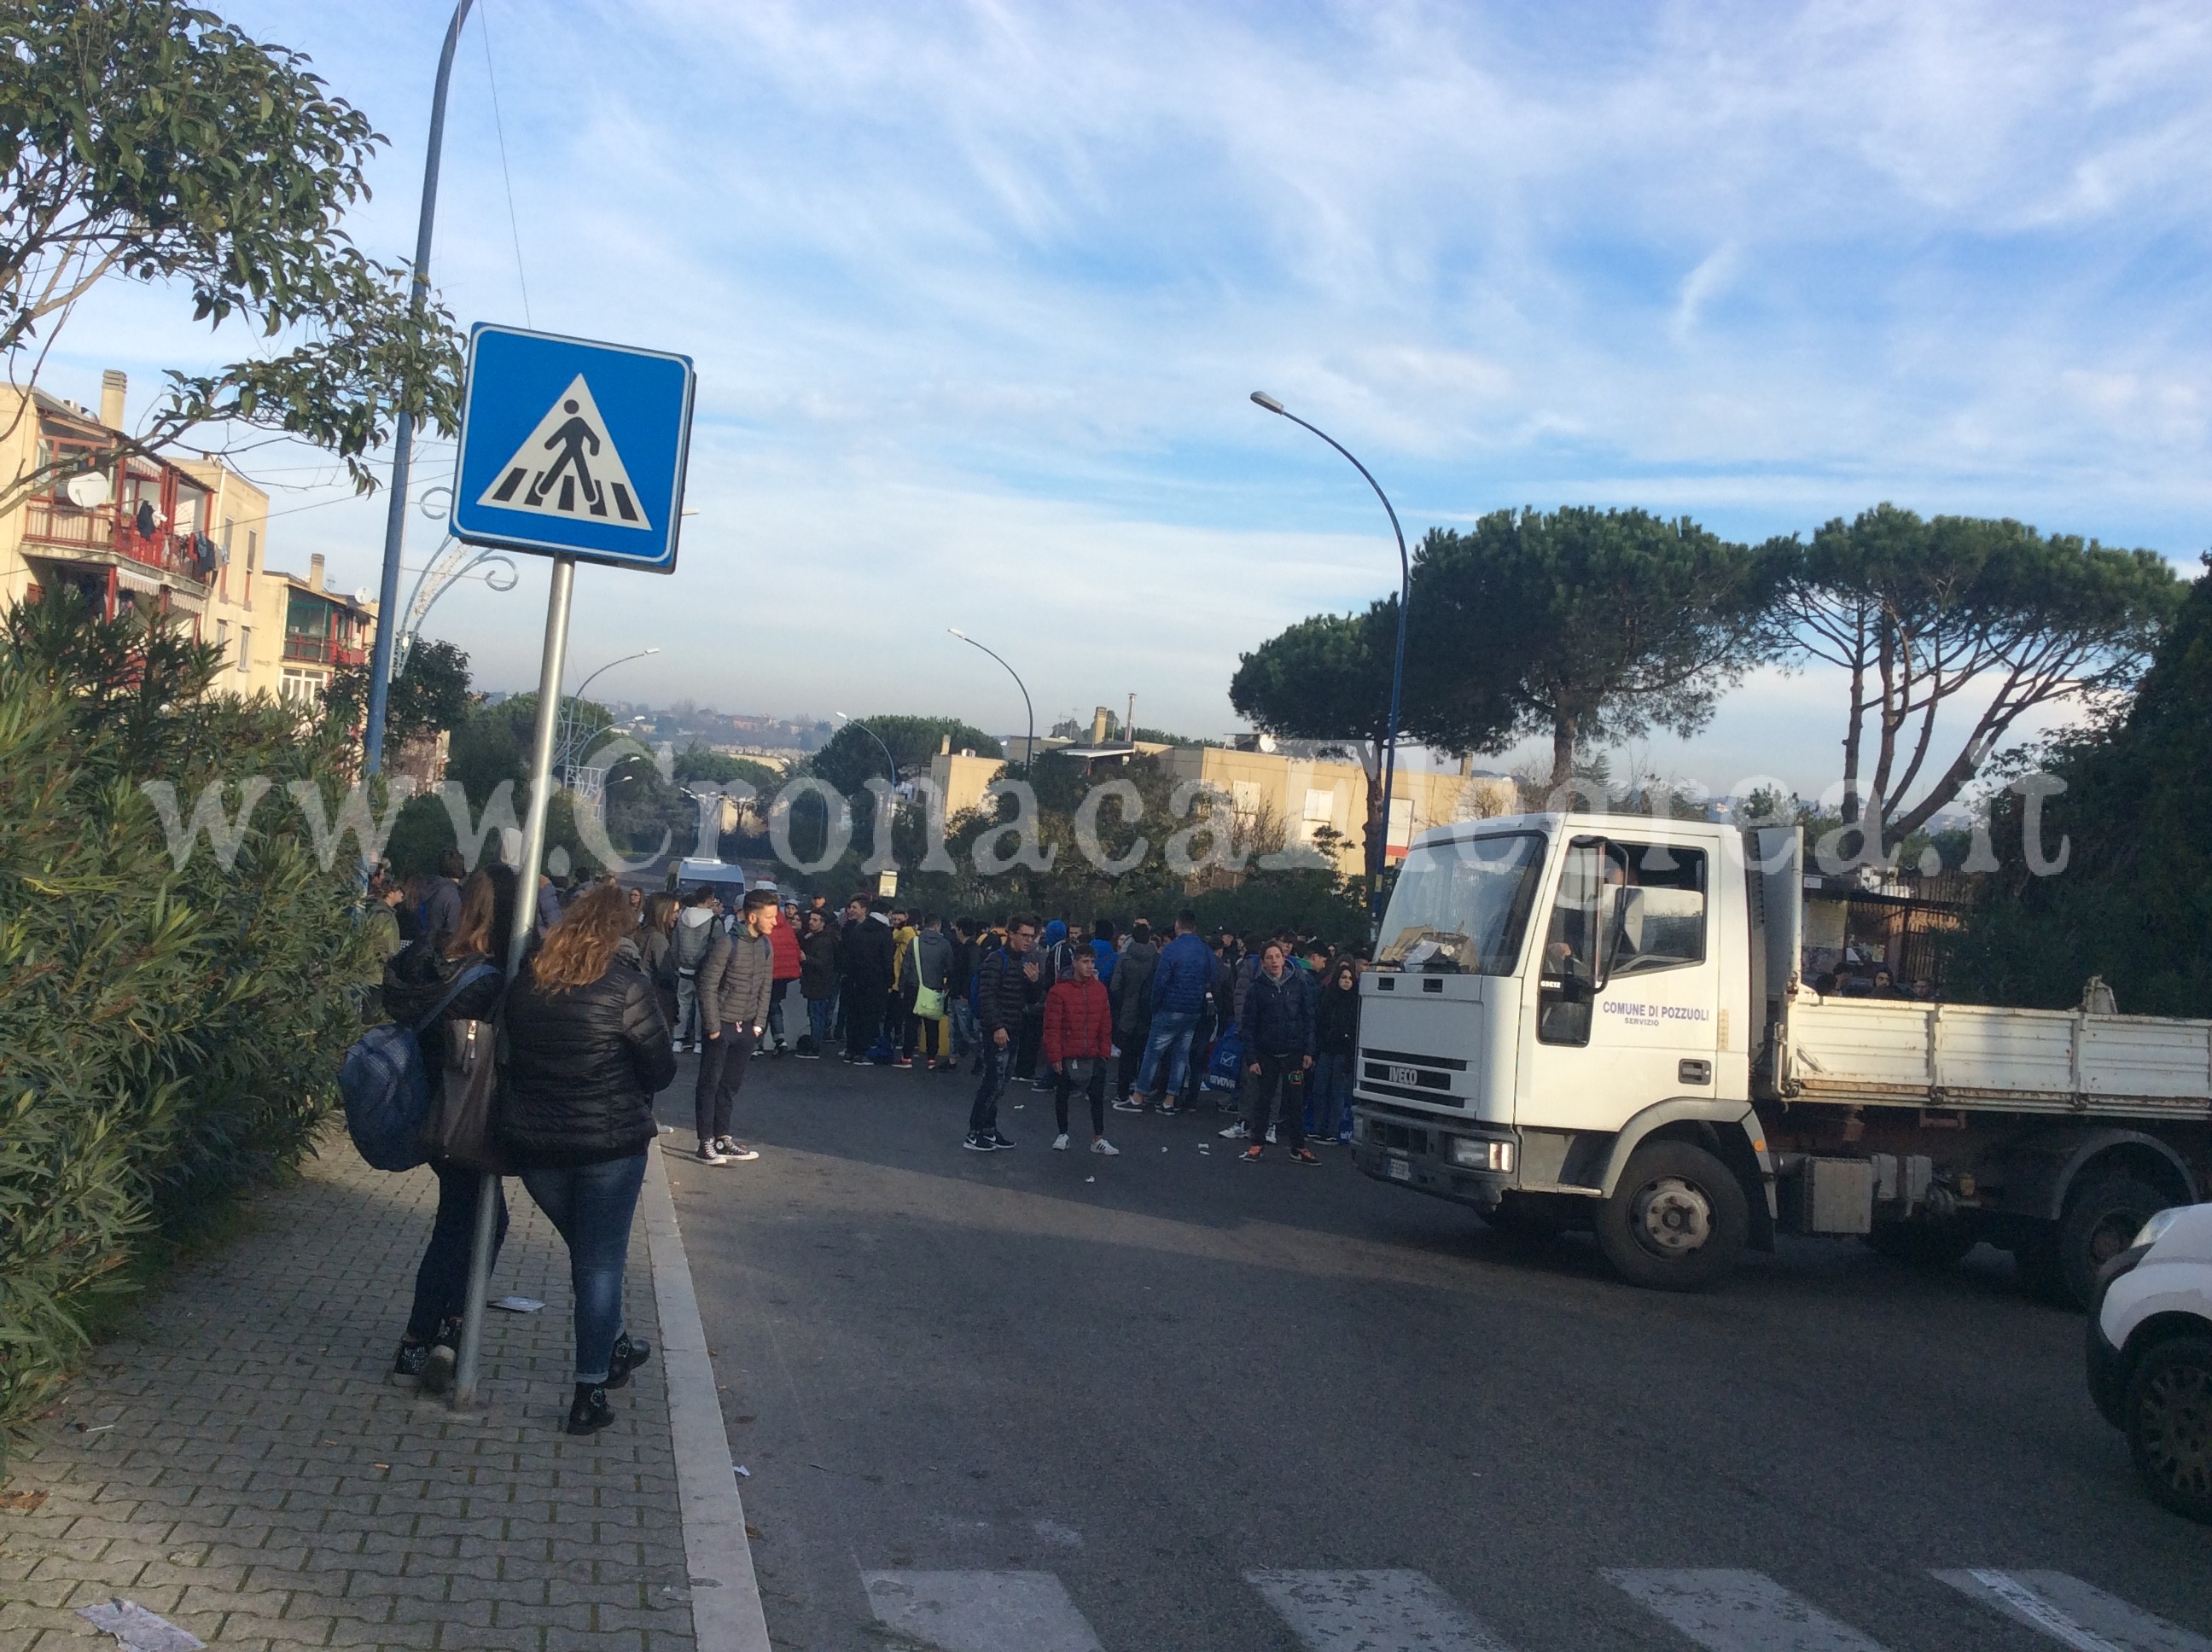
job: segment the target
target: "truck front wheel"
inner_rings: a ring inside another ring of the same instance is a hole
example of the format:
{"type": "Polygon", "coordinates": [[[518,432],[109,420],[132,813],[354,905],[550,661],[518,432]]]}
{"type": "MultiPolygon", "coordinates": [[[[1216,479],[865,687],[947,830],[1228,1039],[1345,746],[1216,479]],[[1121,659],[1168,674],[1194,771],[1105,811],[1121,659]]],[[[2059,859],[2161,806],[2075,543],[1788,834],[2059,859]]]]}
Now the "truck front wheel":
{"type": "Polygon", "coordinates": [[[1687,1291],[1708,1286],[1731,1266],[1746,1245],[1749,1212],[1743,1190],[1732,1171],[1716,1157],[1686,1142],[1663,1141],[1644,1145],[1633,1153],[1613,1194],[1600,1206],[1595,1224],[1601,1248],[1616,1270],[1630,1283],[1648,1288],[1687,1291]]]}

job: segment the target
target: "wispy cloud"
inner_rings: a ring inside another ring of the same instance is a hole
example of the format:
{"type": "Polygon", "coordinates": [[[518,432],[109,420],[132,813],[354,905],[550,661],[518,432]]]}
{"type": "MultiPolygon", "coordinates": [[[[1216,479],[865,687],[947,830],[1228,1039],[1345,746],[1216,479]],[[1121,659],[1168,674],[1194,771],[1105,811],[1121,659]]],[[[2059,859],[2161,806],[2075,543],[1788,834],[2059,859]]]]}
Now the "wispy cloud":
{"type": "MultiPolygon", "coordinates": [[[[2203,541],[2212,359],[2202,270],[2212,202],[2212,14],[2194,4],[1304,5],[1186,8],[988,3],[912,6],[480,2],[489,11],[532,307],[539,325],[690,350],[701,361],[702,415],[684,569],[673,582],[598,575],[580,654],[653,634],[665,695],[768,708],[925,701],[1000,725],[999,686],[945,669],[934,644],[947,623],[1020,636],[1076,703],[1141,691],[1164,722],[1218,729],[1237,653],[1302,612],[1361,604],[1391,584],[1395,556],[1372,501],[1328,452],[1243,402],[1255,385],[1280,394],[1355,447],[1391,489],[1412,531],[1511,503],[1648,502],[1746,536],[1802,528],[1876,501],[2006,513],[2185,556],[2203,541]]],[[[301,46],[397,139],[362,232],[387,252],[409,245],[441,0],[396,3],[368,32],[354,6],[253,1],[234,9],[251,27],[301,46]]],[[[462,317],[520,318],[505,198],[473,26],[457,83],[435,271],[462,317]]],[[[121,294],[77,325],[65,370],[180,364],[209,348],[169,307],[121,294]]],[[[525,592],[448,606],[488,680],[520,684],[535,665],[525,592]]],[[[372,580],[380,512],[346,504],[295,518],[277,543],[327,550],[347,584],[372,580]]],[[[1765,766],[1772,719],[1729,708],[1706,739],[1720,768],[1765,766]]],[[[1815,718],[1783,744],[1809,787],[1832,767],[1833,733],[1815,718]]]]}

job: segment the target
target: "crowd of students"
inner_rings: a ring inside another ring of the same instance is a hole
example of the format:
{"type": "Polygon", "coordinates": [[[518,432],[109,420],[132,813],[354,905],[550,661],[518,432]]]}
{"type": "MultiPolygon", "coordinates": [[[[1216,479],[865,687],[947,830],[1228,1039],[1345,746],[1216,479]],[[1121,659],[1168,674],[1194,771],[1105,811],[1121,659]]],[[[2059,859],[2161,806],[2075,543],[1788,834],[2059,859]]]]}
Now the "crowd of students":
{"type": "Polygon", "coordinates": [[[1306,1140],[1347,1141],[1358,982],[1366,958],[1285,932],[1249,946],[1231,930],[1202,940],[1192,912],[1180,913],[1169,937],[1156,938],[1148,920],[1122,926],[1102,916],[1084,936],[1066,921],[1019,913],[982,919],[906,908],[884,897],[854,896],[839,910],[820,895],[784,908],[797,930],[796,976],[809,1021],[793,1053],[805,1060],[836,1054],[848,1064],[949,1074],[965,1066],[978,1082],[963,1145],[987,1152],[1015,1146],[1000,1125],[998,1105],[1010,1085],[1023,1083],[1054,1096],[1057,1150],[1069,1147],[1069,1106],[1079,1090],[1091,1110],[1091,1151],[1111,1156],[1105,1110],[1176,1115],[1198,1103],[1211,1065],[1233,1060],[1249,1117],[1222,1133],[1247,1142],[1245,1156],[1256,1159],[1279,1137],[1299,1163],[1318,1163],[1306,1140]]]}

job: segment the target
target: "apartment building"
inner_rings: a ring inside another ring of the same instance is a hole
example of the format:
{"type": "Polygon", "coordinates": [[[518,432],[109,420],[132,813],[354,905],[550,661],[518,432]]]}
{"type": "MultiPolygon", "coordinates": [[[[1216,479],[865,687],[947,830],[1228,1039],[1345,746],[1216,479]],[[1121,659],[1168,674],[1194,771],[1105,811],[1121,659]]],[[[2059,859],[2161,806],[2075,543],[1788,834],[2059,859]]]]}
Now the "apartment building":
{"type": "Polygon", "coordinates": [[[104,374],[99,412],[40,390],[0,390],[0,477],[13,479],[81,453],[87,467],[61,473],[0,519],[0,605],[13,605],[51,589],[76,588],[110,618],[128,611],[155,612],[223,650],[220,686],[238,695],[319,695],[336,668],[364,661],[374,638],[374,604],[325,590],[323,556],[313,556],[306,579],[266,568],[269,496],[217,458],[171,462],[130,454],[105,471],[88,466],[126,428],[127,379],[112,369],[104,374]]]}

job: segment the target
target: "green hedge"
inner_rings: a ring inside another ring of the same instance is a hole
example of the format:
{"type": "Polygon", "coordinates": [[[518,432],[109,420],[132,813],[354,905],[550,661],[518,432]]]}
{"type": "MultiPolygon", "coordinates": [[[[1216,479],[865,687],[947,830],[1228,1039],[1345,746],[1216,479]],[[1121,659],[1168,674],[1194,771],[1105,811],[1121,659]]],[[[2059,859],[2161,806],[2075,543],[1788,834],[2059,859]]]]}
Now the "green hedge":
{"type": "MultiPolygon", "coordinates": [[[[370,969],[353,918],[352,839],[323,868],[289,783],[344,772],[346,739],[295,707],[209,695],[218,656],[168,628],[100,621],[67,592],[13,610],[0,630],[0,1450],[86,1349],[88,1311],[143,1279],[145,1260],[209,1227],[249,1184],[296,1166],[334,1102],[337,1060],[360,1025],[359,993],[370,969]],[[210,780],[228,781],[225,807],[236,813],[240,783],[256,774],[270,782],[228,869],[202,835],[179,869],[145,781],[172,784],[184,820],[210,780]]],[[[321,783],[334,816],[342,785],[321,783]]]]}

